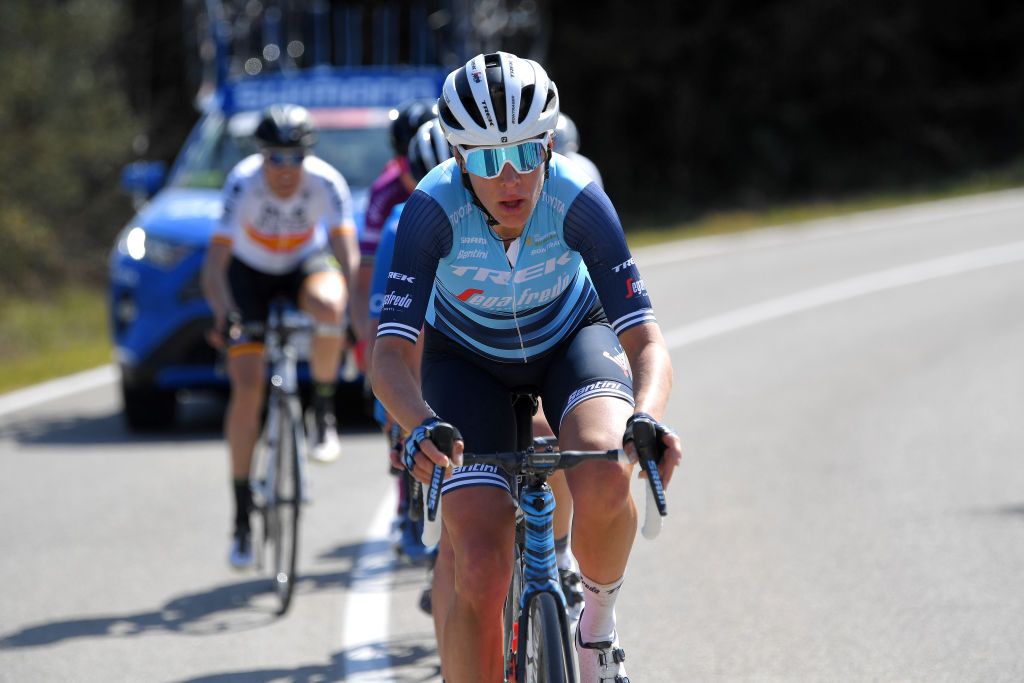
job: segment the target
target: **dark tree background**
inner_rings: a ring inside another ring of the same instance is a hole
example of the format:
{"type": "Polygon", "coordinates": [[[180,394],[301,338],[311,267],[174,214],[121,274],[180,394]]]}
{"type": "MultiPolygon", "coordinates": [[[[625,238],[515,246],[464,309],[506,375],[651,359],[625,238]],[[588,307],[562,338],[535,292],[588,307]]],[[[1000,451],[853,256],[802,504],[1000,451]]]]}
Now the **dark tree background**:
{"type": "Polygon", "coordinates": [[[699,212],[713,207],[760,206],[771,202],[842,196],[872,191],[913,187],[1020,160],[1024,145],[1024,4],[991,0],[890,0],[886,1],[796,0],[755,3],[704,0],[675,3],[626,3],[603,0],[585,4],[553,2],[554,39],[548,64],[560,87],[564,107],[579,123],[584,151],[598,162],[612,196],[632,210],[661,209],[665,215],[699,212]]]}
{"type": "MultiPolygon", "coordinates": [[[[710,210],[743,208],[925,187],[988,169],[1010,167],[1024,177],[1024,2],[933,0],[806,0],[647,2],[543,0],[433,0],[430,19],[441,42],[476,26],[472,45],[484,49],[503,47],[540,58],[559,86],[564,109],[580,128],[583,152],[595,160],[621,213],[647,224],[678,222],[710,210]]],[[[117,189],[121,165],[138,158],[171,160],[198,115],[194,106],[202,75],[200,31],[203,0],[62,0],[50,3],[0,1],[0,137],[0,292],[48,292],[56,282],[103,282],[106,252],[133,209],[117,189]]],[[[412,17],[405,0],[323,0],[323,6],[358,5],[367,16],[383,7],[412,17]]],[[[262,6],[302,7],[307,0],[263,0],[262,6]]],[[[223,0],[238,7],[261,6],[258,0],[223,0]]],[[[372,27],[366,24],[364,51],[371,55],[372,27]]],[[[454,60],[451,49],[437,53],[454,60]]]]}

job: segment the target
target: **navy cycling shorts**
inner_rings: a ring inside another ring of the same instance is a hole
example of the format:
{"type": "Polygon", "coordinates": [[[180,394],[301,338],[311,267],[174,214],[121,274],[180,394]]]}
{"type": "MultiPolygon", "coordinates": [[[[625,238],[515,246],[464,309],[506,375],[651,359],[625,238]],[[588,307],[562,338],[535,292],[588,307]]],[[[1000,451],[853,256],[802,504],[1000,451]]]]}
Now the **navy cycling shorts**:
{"type": "MultiPolygon", "coordinates": [[[[298,298],[303,282],[311,275],[322,272],[340,272],[340,268],[332,255],[324,250],[313,254],[306,258],[293,270],[282,274],[270,274],[253,268],[236,258],[232,258],[228,271],[229,286],[244,323],[264,323],[269,312],[269,304],[276,297],[281,296],[298,306],[298,298]]],[[[246,338],[245,341],[258,341],[253,338],[246,338]]]]}
{"type": "MultiPolygon", "coordinates": [[[[510,389],[532,389],[541,397],[544,415],[556,436],[562,420],[570,410],[583,401],[602,396],[618,398],[633,405],[632,379],[626,355],[609,325],[591,321],[543,357],[526,363],[504,363],[488,360],[450,340],[428,325],[425,329],[425,345],[422,366],[423,397],[440,418],[456,426],[462,434],[467,452],[483,453],[514,451],[516,446],[516,425],[510,389]]],[[[511,490],[508,480],[503,472],[494,467],[477,465],[470,468],[456,468],[443,485],[442,493],[469,486],[488,485],[511,490]]]]}

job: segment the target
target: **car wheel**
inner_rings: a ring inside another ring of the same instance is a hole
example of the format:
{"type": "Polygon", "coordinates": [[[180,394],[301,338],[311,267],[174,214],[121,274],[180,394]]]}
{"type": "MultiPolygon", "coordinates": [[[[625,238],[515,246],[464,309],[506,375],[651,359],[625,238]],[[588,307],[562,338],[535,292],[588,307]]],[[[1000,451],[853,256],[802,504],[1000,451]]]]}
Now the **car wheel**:
{"type": "Polygon", "coordinates": [[[176,420],[177,408],[176,391],[164,390],[149,386],[147,387],[131,386],[122,382],[122,393],[124,409],[124,415],[127,426],[134,431],[151,431],[171,428],[176,420]]]}

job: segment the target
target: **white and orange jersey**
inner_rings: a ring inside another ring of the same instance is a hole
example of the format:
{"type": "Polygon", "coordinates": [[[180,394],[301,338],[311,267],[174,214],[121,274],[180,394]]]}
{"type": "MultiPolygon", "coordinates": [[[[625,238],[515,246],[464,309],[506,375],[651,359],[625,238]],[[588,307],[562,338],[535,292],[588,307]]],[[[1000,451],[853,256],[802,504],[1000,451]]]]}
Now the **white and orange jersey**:
{"type": "Polygon", "coordinates": [[[297,191],[290,198],[282,199],[271,192],[264,179],[262,154],[254,154],[240,161],[228,176],[223,193],[223,212],[211,243],[231,245],[233,255],[250,267],[269,274],[281,274],[291,271],[308,256],[327,247],[329,232],[355,233],[351,196],[347,183],[341,174],[326,162],[312,155],[303,160],[303,177],[297,191]]]}

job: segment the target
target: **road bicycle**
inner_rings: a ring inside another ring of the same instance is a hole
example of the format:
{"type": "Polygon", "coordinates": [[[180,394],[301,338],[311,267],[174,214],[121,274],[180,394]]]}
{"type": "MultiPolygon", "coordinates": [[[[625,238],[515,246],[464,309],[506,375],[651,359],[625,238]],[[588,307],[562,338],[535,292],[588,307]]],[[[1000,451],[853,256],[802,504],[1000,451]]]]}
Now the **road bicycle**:
{"type": "Polygon", "coordinates": [[[264,337],[264,350],[269,370],[269,385],[264,426],[256,451],[250,478],[253,494],[253,504],[262,529],[254,535],[258,568],[262,571],[268,563],[271,570],[273,589],[279,600],[278,614],[284,614],[290,606],[296,580],[301,506],[308,501],[308,449],[302,403],[300,398],[297,369],[301,346],[318,327],[307,315],[290,306],[286,300],[277,298],[271,302],[266,324],[247,324],[243,327],[248,334],[262,333],[264,337]]]}
{"type": "MultiPolygon", "coordinates": [[[[533,440],[531,418],[537,408],[537,397],[528,390],[512,394],[517,426],[517,450],[513,452],[484,454],[463,453],[463,465],[485,464],[497,466],[514,477],[518,483],[513,494],[517,503],[513,574],[504,609],[504,644],[505,680],[509,683],[575,683],[574,646],[556,564],[553,528],[554,496],[546,480],[554,471],[571,468],[589,460],[631,461],[622,449],[603,451],[558,451],[552,439],[533,440]]],[[[633,426],[638,459],[649,483],[643,530],[644,537],[653,538],[660,532],[661,520],[667,513],[665,497],[657,467],[658,449],[655,423],[637,419],[633,426]]],[[[427,519],[436,520],[443,469],[436,467],[426,497],[427,519]]],[[[441,424],[430,430],[428,436],[441,451],[450,454],[454,435],[451,425],[441,424]]]]}

